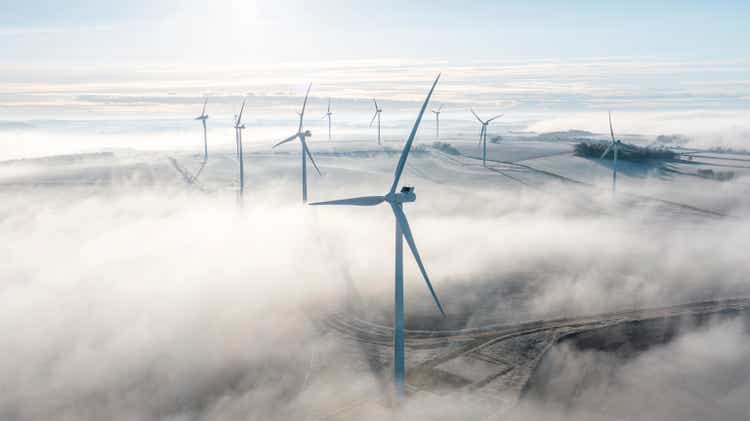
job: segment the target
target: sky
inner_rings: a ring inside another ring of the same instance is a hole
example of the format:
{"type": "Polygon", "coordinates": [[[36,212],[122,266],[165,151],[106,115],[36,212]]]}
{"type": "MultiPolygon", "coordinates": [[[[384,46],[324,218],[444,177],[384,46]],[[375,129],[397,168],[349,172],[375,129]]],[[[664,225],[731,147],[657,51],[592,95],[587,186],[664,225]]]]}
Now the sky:
{"type": "Polygon", "coordinates": [[[115,118],[121,119],[180,118],[192,113],[203,96],[212,97],[212,115],[224,115],[228,121],[243,96],[255,97],[251,115],[292,113],[309,82],[313,82],[313,106],[318,108],[332,96],[338,108],[366,112],[376,96],[392,110],[412,110],[437,72],[444,73],[435,100],[462,112],[464,118],[471,107],[487,113],[507,112],[509,120],[536,121],[533,113],[663,112],[733,113],[719,118],[732,123],[720,128],[735,130],[750,108],[750,30],[747,26],[750,5],[747,1],[577,2],[539,1],[531,3],[516,1],[340,1],[136,0],[127,2],[30,0],[24,2],[0,0],[0,120],[115,118]]]}
{"type": "Polygon", "coordinates": [[[673,57],[730,60],[746,57],[750,50],[745,41],[750,35],[746,24],[750,5],[744,1],[576,2],[573,7],[567,2],[476,1],[472,2],[386,0],[374,2],[280,0],[275,2],[226,0],[208,2],[167,0],[118,2],[83,0],[66,1],[64,5],[52,0],[4,1],[0,3],[4,11],[0,20],[0,44],[5,52],[1,60],[6,63],[105,64],[161,63],[228,64],[272,64],[278,61],[286,62],[407,58],[438,59],[461,63],[489,60],[536,59],[626,56],[673,57]]]}

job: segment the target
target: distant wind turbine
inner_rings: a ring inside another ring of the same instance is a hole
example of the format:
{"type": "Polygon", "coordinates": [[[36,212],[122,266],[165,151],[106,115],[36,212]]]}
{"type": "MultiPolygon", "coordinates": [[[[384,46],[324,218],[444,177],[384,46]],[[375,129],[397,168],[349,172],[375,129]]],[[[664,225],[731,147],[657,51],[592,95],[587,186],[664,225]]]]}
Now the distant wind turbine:
{"type": "Polygon", "coordinates": [[[415,202],[416,196],[413,187],[404,186],[400,191],[396,192],[411,147],[423,115],[440,76],[438,74],[422,106],[412,130],[406,142],[396,168],[393,181],[389,191],[383,196],[368,196],[339,200],[315,203],[310,205],[335,205],[374,206],[386,202],[391,206],[396,222],[395,251],[395,291],[393,340],[394,344],[394,385],[397,398],[403,398],[405,390],[404,309],[403,264],[403,238],[405,238],[429,290],[440,312],[445,316],[443,308],[431,284],[414,241],[408,222],[402,208],[402,203],[415,202]]]}
{"type": "Polygon", "coordinates": [[[242,140],[242,131],[246,128],[244,124],[242,124],[242,118],[245,106],[245,101],[244,99],[238,116],[236,116],[234,125],[236,136],[236,145],[237,155],[239,163],[239,177],[240,183],[239,198],[240,204],[242,204],[244,193],[244,156],[242,140]]]}
{"type": "Polygon", "coordinates": [[[432,109],[434,110],[430,111],[435,114],[436,120],[436,139],[439,140],[439,119],[442,107],[444,106],[442,105],[440,105],[437,110],[432,109]]]}
{"type": "Polygon", "coordinates": [[[332,114],[331,109],[331,98],[329,98],[327,112],[322,118],[323,119],[328,119],[328,140],[331,141],[331,125],[333,112],[332,114]]]}
{"type": "Polygon", "coordinates": [[[616,190],[617,168],[618,151],[621,145],[622,144],[620,140],[615,140],[612,123],[611,114],[611,110],[609,113],[609,122],[611,138],[611,141],[600,158],[601,161],[607,154],[612,148],[613,152],[613,170],[612,189],[612,193],[614,197],[616,190]]]}
{"type": "Polygon", "coordinates": [[[503,114],[498,115],[488,120],[484,121],[475,113],[473,109],[471,111],[472,113],[481,125],[480,137],[479,138],[479,143],[483,148],[483,152],[482,156],[483,164],[486,168],[486,160],[487,138],[487,128],[489,123],[498,118],[503,116],[503,114]]]}
{"type": "Polygon", "coordinates": [[[375,112],[371,121],[370,126],[371,128],[376,118],[377,118],[378,125],[377,123],[378,132],[378,145],[381,145],[381,118],[380,116],[382,112],[382,110],[378,105],[377,101],[374,98],[373,100],[375,108],[375,112]]]}
{"type": "Polygon", "coordinates": [[[308,130],[303,130],[303,122],[306,105],[308,101],[309,94],[311,87],[311,83],[308,87],[301,113],[299,113],[299,121],[298,132],[290,137],[279,142],[272,147],[275,148],[283,144],[291,141],[295,139],[299,139],[301,146],[302,172],[302,190],[303,202],[307,203],[307,158],[309,158],[319,175],[321,174],[320,170],[315,162],[311,153],[306,143],[305,137],[311,137],[311,132],[308,130]]]}
{"type": "Polygon", "coordinates": [[[210,117],[206,113],[207,98],[205,98],[202,111],[200,116],[197,117],[193,120],[198,120],[202,122],[203,127],[204,141],[204,161],[206,161],[208,156],[207,149],[207,127],[206,120],[210,117]]]}

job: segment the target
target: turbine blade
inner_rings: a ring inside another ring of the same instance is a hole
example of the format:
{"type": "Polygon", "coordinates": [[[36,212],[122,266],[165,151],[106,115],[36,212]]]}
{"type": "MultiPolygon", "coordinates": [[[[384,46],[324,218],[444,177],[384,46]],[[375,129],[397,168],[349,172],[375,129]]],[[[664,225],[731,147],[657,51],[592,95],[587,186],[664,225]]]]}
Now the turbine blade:
{"type": "Polygon", "coordinates": [[[276,148],[276,147],[289,142],[293,140],[298,137],[298,134],[297,134],[290,136],[290,137],[283,140],[274,145],[272,148],[276,148]]]}
{"type": "Polygon", "coordinates": [[[363,196],[365,197],[360,197],[321,202],[311,203],[309,205],[341,205],[364,206],[375,206],[385,201],[385,197],[381,196],[363,196]]]}
{"type": "Polygon", "coordinates": [[[373,97],[374,105],[377,113],[377,110],[379,110],[379,107],[377,102],[373,97]]]}
{"type": "Polygon", "coordinates": [[[205,98],[203,106],[203,110],[202,111],[201,116],[205,116],[206,107],[208,98],[205,98]]]}
{"type": "Polygon", "coordinates": [[[328,113],[330,113],[331,105],[331,98],[329,97],[328,105],[327,110],[328,113]]]}
{"type": "Polygon", "coordinates": [[[369,125],[369,127],[372,127],[373,123],[374,123],[375,119],[377,116],[378,112],[376,111],[374,114],[372,119],[369,125]]]}
{"type": "Polygon", "coordinates": [[[442,112],[441,111],[443,107],[443,104],[441,104],[438,108],[438,112],[442,112]]]}
{"type": "Polygon", "coordinates": [[[603,154],[601,155],[600,160],[602,160],[607,154],[612,146],[612,144],[609,144],[607,148],[605,150],[603,154]]]}
{"type": "Polygon", "coordinates": [[[311,87],[312,84],[310,83],[307,90],[301,113],[300,114],[300,119],[298,131],[300,132],[302,131],[303,121],[305,111],[307,102],[308,102],[309,94],[311,87]]]}
{"type": "Polygon", "coordinates": [[[419,268],[429,290],[439,310],[444,317],[445,313],[441,304],[435,292],[427,274],[415,243],[406,217],[401,207],[395,204],[391,203],[394,214],[401,228],[403,234],[419,268]]]}
{"type": "Polygon", "coordinates": [[[237,123],[238,126],[241,125],[242,115],[244,111],[245,105],[245,100],[243,100],[243,101],[240,112],[238,116],[237,123]]]}
{"type": "Polygon", "coordinates": [[[477,114],[475,113],[473,109],[471,109],[472,114],[473,114],[478,121],[479,122],[482,124],[485,124],[485,122],[481,120],[477,114]]]}
{"type": "Polygon", "coordinates": [[[615,138],[614,136],[612,123],[611,114],[611,110],[609,113],[609,122],[611,137],[613,143],[615,142],[615,138]]]}
{"type": "Polygon", "coordinates": [[[413,142],[420,123],[426,108],[428,105],[435,88],[440,78],[441,74],[438,74],[421,108],[411,132],[409,137],[407,140],[398,163],[395,171],[393,183],[389,192],[394,193],[396,189],[405,165],[413,142]]]}
{"type": "Polygon", "coordinates": [[[322,174],[314,160],[309,148],[308,148],[304,139],[302,139],[302,141],[303,147],[306,153],[319,175],[323,175],[322,174]]]}
{"type": "Polygon", "coordinates": [[[498,115],[488,120],[487,119],[487,123],[488,123],[494,120],[503,116],[505,114],[501,114],[499,115],[498,115]]]}

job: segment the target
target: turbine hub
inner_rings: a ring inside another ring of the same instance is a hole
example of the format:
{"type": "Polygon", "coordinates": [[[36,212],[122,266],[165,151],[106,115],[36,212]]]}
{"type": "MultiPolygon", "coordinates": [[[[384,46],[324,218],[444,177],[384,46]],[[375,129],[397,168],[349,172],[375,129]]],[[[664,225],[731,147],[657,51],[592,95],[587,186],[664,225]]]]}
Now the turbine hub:
{"type": "Polygon", "coordinates": [[[306,137],[311,137],[311,131],[309,130],[307,130],[303,132],[303,135],[306,137]]]}
{"type": "Polygon", "coordinates": [[[404,186],[400,192],[386,195],[386,200],[393,203],[399,203],[414,202],[416,199],[416,195],[414,191],[414,187],[404,186]]]}

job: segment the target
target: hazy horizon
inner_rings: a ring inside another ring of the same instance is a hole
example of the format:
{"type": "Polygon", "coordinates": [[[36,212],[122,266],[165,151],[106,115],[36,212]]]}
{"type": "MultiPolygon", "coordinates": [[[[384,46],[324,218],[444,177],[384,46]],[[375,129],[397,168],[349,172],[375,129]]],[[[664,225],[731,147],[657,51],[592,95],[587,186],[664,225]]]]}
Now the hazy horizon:
{"type": "Polygon", "coordinates": [[[26,421],[415,420],[609,421],[631,419],[746,421],[750,408],[750,258],[750,2],[737,0],[652,2],[472,1],[136,0],[125,2],[88,0],[0,0],[0,301],[0,421],[26,421]],[[405,357],[399,355],[399,297],[404,298],[405,357]],[[349,197],[349,204],[378,206],[307,206],[349,197]],[[403,398],[397,392],[400,360],[405,368],[403,398]],[[472,110],[484,118],[502,114],[484,129],[472,110]],[[373,125],[374,98],[383,112],[373,125]],[[434,286],[442,315],[425,283],[434,286]],[[234,117],[245,101],[241,123],[234,117]],[[331,101],[332,121],[324,119],[331,101]]]}

